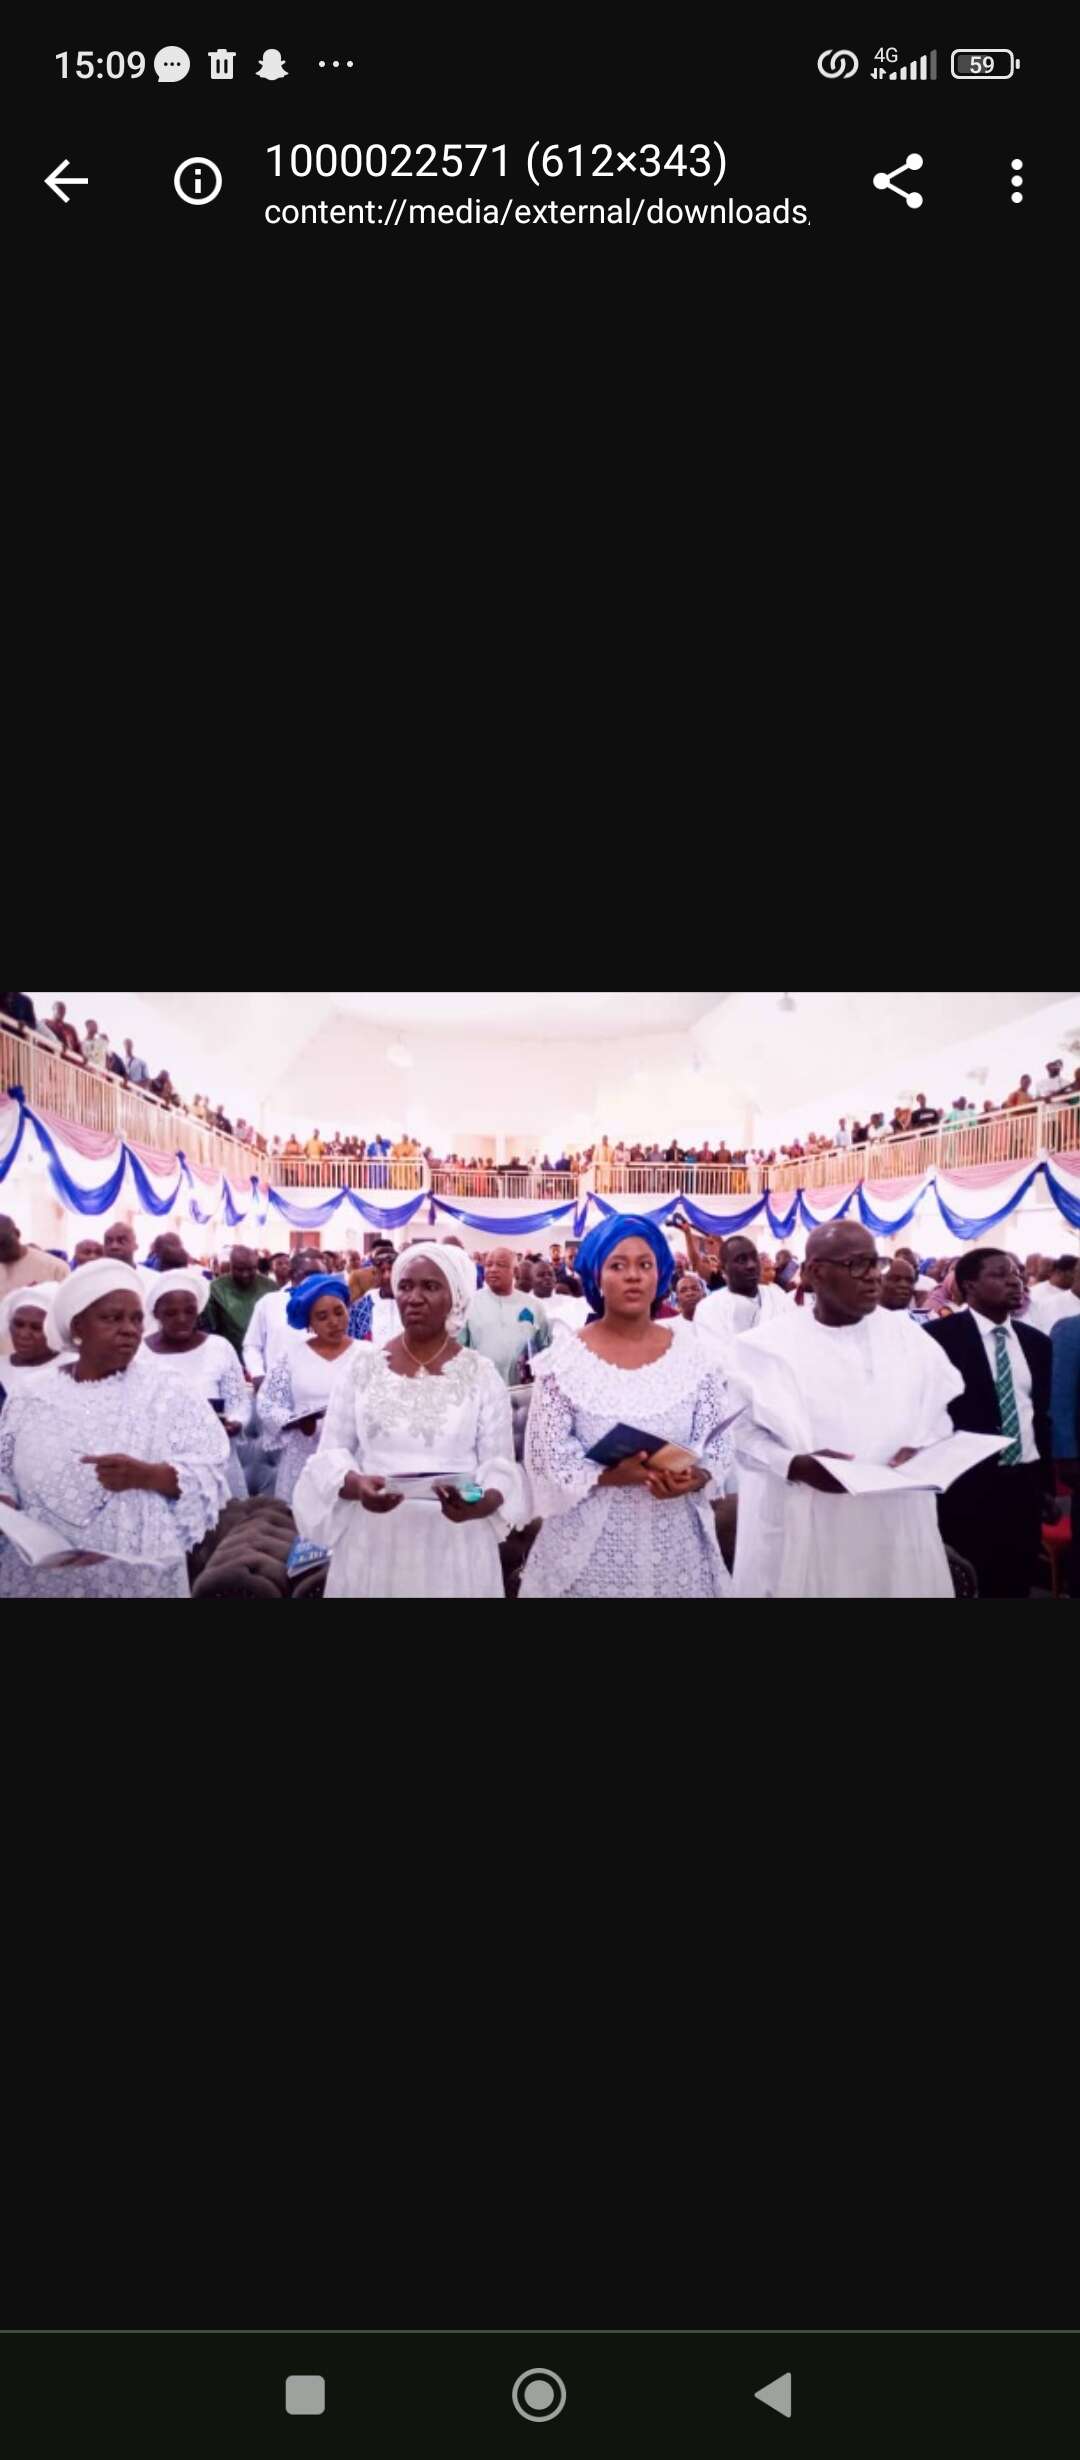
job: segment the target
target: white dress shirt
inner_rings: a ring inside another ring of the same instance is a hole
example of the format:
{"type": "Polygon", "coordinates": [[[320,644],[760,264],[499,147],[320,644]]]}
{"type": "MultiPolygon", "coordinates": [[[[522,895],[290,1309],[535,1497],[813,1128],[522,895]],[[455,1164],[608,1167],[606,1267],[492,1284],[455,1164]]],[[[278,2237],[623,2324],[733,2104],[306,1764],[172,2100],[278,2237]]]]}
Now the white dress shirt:
{"type": "Polygon", "coordinates": [[[1018,1409],[1023,1465],[1035,1465],[1040,1458],[1035,1438],[1032,1374],[1012,1320],[1000,1327],[970,1307],[967,1311],[984,1342],[993,1381],[997,1387],[999,1350],[998,1333],[1004,1330],[1007,1336],[1007,1350],[1018,1409]]]}
{"type": "Polygon", "coordinates": [[[287,1308],[293,1292],[290,1284],[281,1289],[261,1298],[253,1311],[243,1349],[243,1361],[246,1373],[252,1381],[264,1381],[280,1353],[297,1339],[307,1340],[308,1334],[295,1334],[287,1321],[287,1308]]]}
{"type": "Polygon", "coordinates": [[[1063,1290],[1050,1283],[1042,1283],[1031,1291],[1028,1319],[1033,1327],[1050,1335],[1055,1324],[1080,1312],[1080,1300],[1069,1290],[1063,1290]]]}

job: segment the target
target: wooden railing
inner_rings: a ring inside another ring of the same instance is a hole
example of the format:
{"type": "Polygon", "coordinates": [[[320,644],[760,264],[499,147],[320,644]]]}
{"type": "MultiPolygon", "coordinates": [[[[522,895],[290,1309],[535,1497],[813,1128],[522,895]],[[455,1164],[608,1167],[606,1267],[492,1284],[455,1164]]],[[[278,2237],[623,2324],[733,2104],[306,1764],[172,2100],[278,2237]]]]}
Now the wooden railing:
{"type": "Polygon", "coordinates": [[[0,1026],[0,1090],[20,1083],[30,1104],[72,1122],[169,1155],[182,1150],[192,1163],[224,1172],[240,1184],[256,1173],[275,1187],[318,1190],[334,1187],[419,1193],[427,1187],[451,1201],[484,1198],[557,1205],[584,1196],[587,1191],[633,1198],[682,1192],[705,1199],[848,1185],[996,1164],[1034,1163],[1042,1154],[1080,1153],[1080,1103],[1064,1101],[971,1116],[970,1121],[768,1166],[682,1163],[596,1164],[584,1179],[558,1172],[428,1168],[422,1160],[271,1156],[205,1125],[186,1110],[166,1106],[150,1093],[63,1056],[53,1044],[0,1026]]]}
{"type": "Polygon", "coordinates": [[[423,1161],[385,1159],[365,1160],[327,1154],[320,1160],[310,1160],[305,1156],[274,1155],[262,1161],[263,1175],[272,1187],[301,1189],[353,1188],[358,1191],[395,1189],[404,1192],[418,1192],[425,1186],[427,1173],[423,1161]]]}
{"type": "Polygon", "coordinates": [[[892,1179],[913,1178],[933,1170],[946,1172],[983,1166],[1034,1163],[1041,1154],[1080,1151],[1080,1105],[1062,1102],[972,1116],[970,1122],[941,1127],[929,1133],[888,1138],[844,1151],[834,1151],[769,1166],[768,1185],[779,1192],[892,1179]]]}
{"type": "Polygon", "coordinates": [[[577,1198],[579,1183],[575,1175],[570,1174],[484,1169],[466,1171],[435,1168],[431,1173],[432,1194],[454,1201],[469,1198],[505,1198],[513,1200],[535,1199],[542,1203],[569,1203],[577,1198]]]}
{"type": "Polygon", "coordinates": [[[764,1182],[760,1169],[748,1164],[714,1165],[688,1163],[663,1163],[595,1165],[589,1179],[599,1193],[634,1195],[677,1193],[704,1196],[726,1196],[760,1192],[764,1182]]]}
{"type": "Polygon", "coordinates": [[[191,1163],[222,1171],[241,1185],[266,1164],[256,1149],[209,1128],[185,1110],[167,1106],[149,1093],[68,1057],[31,1034],[24,1037],[0,1028],[0,1086],[4,1091],[19,1083],[32,1106],[88,1128],[164,1154],[183,1152],[191,1163]]]}

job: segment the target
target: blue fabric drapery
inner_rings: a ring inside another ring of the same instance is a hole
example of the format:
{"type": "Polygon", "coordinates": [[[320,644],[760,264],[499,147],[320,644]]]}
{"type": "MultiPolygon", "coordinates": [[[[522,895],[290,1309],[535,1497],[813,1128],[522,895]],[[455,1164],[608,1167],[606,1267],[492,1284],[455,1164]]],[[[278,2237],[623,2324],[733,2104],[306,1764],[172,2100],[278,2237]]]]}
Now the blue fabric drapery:
{"type": "MultiPolygon", "coordinates": [[[[533,1213],[503,1217],[473,1212],[424,1190],[391,1207],[367,1202],[361,1192],[344,1188],[330,1192],[321,1203],[307,1208],[253,1175],[248,1203],[238,1199],[224,1174],[210,1187],[196,1180],[184,1153],[161,1159],[174,1175],[163,1192],[130,1145],[119,1143],[115,1168],[101,1185],[82,1187],[64,1160],[48,1128],[17,1085],[8,1089],[19,1110],[12,1144],[0,1164],[0,1185],[9,1177],[21,1155],[28,1126],[34,1130],[55,1192],[67,1210],[85,1218],[99,1218],[118,1203],[128,1169],[138,1207],[151,1217],[164,1218],[174,1210],[186,1185],[192,1219],[205,1228],[220,1219],[229,1230],[239,1230],[245,1222],[262,1231],[273,1213],[294,1229],[325,1229],[344,1205],[371,1229],[391,1232],[406,1228],[426,1206],[426,1218],[434,1228],[439,1212],[473,1231],[503,1232],[511,1238],[526,1238],[550,1228],[571,1226],[578,1240],[584,1235],[591,1207],[603,1218],[611,1218],[635,1201],[629,1196],[617,1203],[595,1194],[533,1213]]],[[[934,1195],[950,1237],[961,1243],[982,1241],[1017,1210],[1042,1178],[1055,1207],[1073,1230],[1080,1230],[1080,1192],[1047,1160],[1037,1163],[1015,1187],[1007,1202],[982,1215],[959,1212],[943,1195],[938,1173],[930,1173],[910,1206],[894,1218],[877,1211],[863,1186],[855,1186],[829,1220],[844,1220],[856,1206],[858,1220],[876,1236],[892,1236],[909,1226],[927,1195],[934,1195]]],[[[808,1232],[825,1224],[813,1208],[814,1191],[801,1189],[791,1196],[764,1195],[733,1210],[698,1204],[679,1191],[646,1216],[661,1227],[680,1211],[694,1229],[716,1236],[731,1236],[764,1219],[773,1238],[784,1243],[800,1222],[808,1232]]]]}
{"type": "Polygon", "coordinates": [[[67,1209],[87,1218],[98,1218],[113,1208],[117,1202],[124,1178],[129,1156],[127,1146],[121,1145],[115,1170],[107,1181],[91,1189],[80,1189],[65,1168],[50,1133],[36,1113],[27,1109],[25,1115],[33,1126],[46,1161],[51,1182],[61,1202],[67,1209]]]}
{"type": "Polygon", "coordinates": [[[594,1195],[592,1201],[603,1218],[608,1219],[631,1213],[638,1219],[646,1220],[661,1227],[668,1221],[673,1213],[684,1208],[681,1195],[676,1191],[662,1207],[646,1211],[629,1194],[619,1203],[610,1202],[600,1195],[594,1195]]]}
{"type": "Polygon", "coordinates": [[[808,1206],[804,1192],[800,1191],[798,1202],[800,1219],[804,1228],[809,1232],[846,1218],[859,1191],[853,1187],[849,1196],[837,1212],[828,1217],[820,1217],[813,1214],[808,1206]]]}
{"type": "Polygon", "coordinates": [[[6,1179],[17,1160],[25,1133],[27,1118],[24,1095],[21,1087],[11,1087],[11,1098],[16,1101],[19,1107],[19,1112],[13,1144],[5,1159],[0,1162],[0,1185],[6,1179]]]}
{"type": "Polygon", "coordinates": [[[1059,1179],[1051,1162],[1043,1166],[1054,1203],[1073,1229],[1080,1230],[1080,1190],[1071,1188],[1059,1179]]]}
{"type": "Polygon", "coordinates": [[[155,1217],[164,1218],[174,1211],[183,1182],[184,1168],[182,1156],[180,1171],[168,1191],[162,1196],[156,1195],[149,1176],[143,1165],[130,1149],[124,1147],[130,1165],[135,1193],[141,1210],[155,1217]]]}
{"type": "Polygon", "coordinates": [[[354,1190],[341,1188],[318,1206],[302,1206],[276,1189],[269,1189],[269,1208],[278,1213],[294,1229],[322,1229],[328,1226],[343,1205],[347,1205],[361,1217],[369,1228],[392,1230],[403,1228],[413,1221],[428,1198],[422,1193],[393,1208],[369,1204],[354,1190]]]}
{"type": "Polygon", "coordinates": [[[935,1189],[938,1205],[948,1229],[953,1237],[964,1243],[980,1241],[1016,1210],[1030,1192],[1040,1174],[1041,1165],[1030,1173],[1005,1206],[985,1217],[965,1216],[955,1211],[944,1202],[939,1184],[935,1189]]]}
{"type": "Polygon", "coordinates": [[[577,1210],[574,1202],[548,1208],[534,1215],[509,1217],[473,1214],[441,1198],[433,1198],[432,1209],[444,1214],[475,1231],[489,1231],[513,1237],[527,1237],[548,1228],[564,1224],[577,1210]]]}
{"type": "Polygon", "coordinates": [[[675,1208],[682,1213],[693,1228],[709,1235],[725,1237],[735,1235],[759,1220],[766,1210],[766,1200],[762,1196],[736,1213],[718,1213],[713,1209],[703,1208],[684,1198],[675,1198],[675,1208]]]}

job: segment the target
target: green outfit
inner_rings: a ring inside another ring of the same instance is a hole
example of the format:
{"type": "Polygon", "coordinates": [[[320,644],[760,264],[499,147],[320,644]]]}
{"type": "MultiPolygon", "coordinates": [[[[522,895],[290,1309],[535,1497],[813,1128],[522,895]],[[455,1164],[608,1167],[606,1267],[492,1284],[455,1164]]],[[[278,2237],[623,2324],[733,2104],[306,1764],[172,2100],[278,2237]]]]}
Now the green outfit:
{"type": "Polygon", "coordinates": [[[248,1329],[256,1307],[262,1298],[274,1294],[278,1287],[276,1280],[257,1274],[250,1287],[242,1289],[227,1275],[213,1281],[206,1309],[200,1321],[202,1329],[227,1340],[242,1360],[248,1329]]]}

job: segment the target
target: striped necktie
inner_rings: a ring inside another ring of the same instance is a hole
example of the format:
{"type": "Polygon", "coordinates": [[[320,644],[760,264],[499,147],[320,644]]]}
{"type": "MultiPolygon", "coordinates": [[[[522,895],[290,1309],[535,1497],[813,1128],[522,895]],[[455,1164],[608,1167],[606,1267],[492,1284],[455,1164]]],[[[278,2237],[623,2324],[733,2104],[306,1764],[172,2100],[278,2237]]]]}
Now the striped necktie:
{"type": "Polygon", "coordinates": [[[1008,1350],[1008,1333],[1006,1327],[999,1327],[994,1329],[997,1348],[996,1384],[1000,1416],[1000,1432],[1012,1439],[1007,1447],[999,1456],[999,1465],[1005,1468],[1020,1465],[1022,1461],[1022,1443],[1020,1439],[1020,1421],[1015,1389],[1008,1350]]]}

